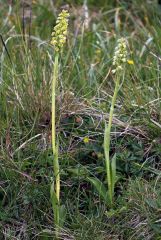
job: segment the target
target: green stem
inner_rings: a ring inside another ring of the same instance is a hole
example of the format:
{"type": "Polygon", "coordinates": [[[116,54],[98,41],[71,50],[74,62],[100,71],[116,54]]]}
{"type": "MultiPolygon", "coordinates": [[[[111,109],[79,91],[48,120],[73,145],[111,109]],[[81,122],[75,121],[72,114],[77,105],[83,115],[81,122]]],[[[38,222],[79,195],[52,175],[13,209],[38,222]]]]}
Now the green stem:
{"type": "Polygon", "coordinates": [[[117,75],[116,82],[114,92],[112,99],[110,110],[108,126],[107,126],[106,122],[105,125],[104,142],[104,151],[105,155],[106,171],[107,176],[108,188],[110,204],[112,205],[113,201],[113,191],[114,193],[112,182],[112,177],[111,166],[109,153],[110,151],[110,136],[112,123],[114,108],[119,88],[120,79],[117,75]]]}
{"type": "MultiPolygon", "coordinates": [[[[52,140],[53,158],[53,167],[55,179],[55,191],[58,203],[59,206],[60,196],[60,172],[58,158],[58,147],[56,143],[56,128],[55,124],[56,112],[55,100],[56,90],[56,85],[58,77],[58,66],[59,54],[56,54],[54,64],[53,74],[52,85],[52,140]]],[[[59,224],[59,215],[58,211],[54,214],[57,216],[56,223],[58,226],[59,224]]]]}
{"type": "Polygon", "coordinates": [[[56,84],[58,76],[58,60],[59,56],[60,55],[56,54],[54,62],[53,76],[52,83],[52,140],[53,154],[57,153],[56,152],[56,137],[55,122],[55,102],[56,88],[56,84]]]}

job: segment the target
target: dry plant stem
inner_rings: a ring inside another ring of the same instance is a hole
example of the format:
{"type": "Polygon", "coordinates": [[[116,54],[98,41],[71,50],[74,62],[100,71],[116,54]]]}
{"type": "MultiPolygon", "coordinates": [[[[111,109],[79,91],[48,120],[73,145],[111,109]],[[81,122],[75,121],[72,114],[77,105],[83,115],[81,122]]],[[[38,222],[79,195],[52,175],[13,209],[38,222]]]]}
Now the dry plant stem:
{"type": "Polygon", "coordinates": [[[112,175],[110,159],[109,153],[110,151],[110,136],[112,123],[114,108],[117,96],[119,90],[120,78],[119,76],[116,76],[116,83],[114,91],[114,94],[112,98],[111,106],[110,110],[108,126],[105,122],[105,126],[104,143],[105,160],[106,166],[106,172],[107,176],[108,188],[110,204],[112,205],[113,203],[113,197],[114,191],[112,181],[112,175]]]}
{"type": "Polygon", "coordinates": [[[55,188],[56,196],[59,204],[60,194],[60,173],[59,169],[58,154],[58,147],[56,143],[56,136],[55,119],[56,112],[55,107],[55,100],[56,84],[58,76],[58,65],[59,55],[60,54],[56,53],[54,64],[53,74],[52,85],[52,141],[53,157],[54,157],[53,161],[53,165],[55,180],[55,188]]]}

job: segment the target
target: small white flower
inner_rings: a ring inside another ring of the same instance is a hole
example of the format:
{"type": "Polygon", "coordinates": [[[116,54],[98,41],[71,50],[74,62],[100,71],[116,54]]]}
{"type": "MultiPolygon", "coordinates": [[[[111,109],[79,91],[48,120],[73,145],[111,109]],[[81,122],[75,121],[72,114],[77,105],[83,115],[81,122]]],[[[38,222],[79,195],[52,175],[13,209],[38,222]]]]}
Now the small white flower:
{"type": "Polygon", "coordinates": [[[112,72],[114,75],[116,73],[116,69],[113,69],[112,72]]]}
{"type": "Polygon", "coordinates": [[[117,69],[118,70],[123,70],[122,66],[118,66],[117,69]]]}

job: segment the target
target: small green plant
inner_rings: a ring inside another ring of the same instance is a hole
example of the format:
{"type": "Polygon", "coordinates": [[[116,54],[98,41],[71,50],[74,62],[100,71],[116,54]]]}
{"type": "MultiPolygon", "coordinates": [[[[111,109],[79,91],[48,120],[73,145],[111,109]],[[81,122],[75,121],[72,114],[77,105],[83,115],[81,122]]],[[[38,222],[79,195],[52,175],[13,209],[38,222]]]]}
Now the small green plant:
{"type": "Polygon", "coordinates": [[[58,158],[58,141],[56,141],[56,137],[55,116],[56,112],[55,109],[56,109],[55,105],[56,85],[58,77],[59,65],[59,57],[64,45],[66,41],[68,22],[69,13],[65,10],[63,10],[59,15],[57,21],[56,20],[56,25],[52,34],[51,45],[54,46],[55,54],[53,73],[52,86],[52,138],[53,160],[53,166],[55,181],[52,183],[50,192],[51,196],[52,206],[54,214],[54,221],[57,229],[56,232],[57,237],[58,235],[58,228],[62,226],[65,219],[65,210],[64,205],[60,206],[60,170],[58,158]]]}
{"type": "Polygon", "coordinates": [[[105,122],[104,141],[104,151],[105,157],[106,171],[108,187],[108,193],[106,189],[106,188],[102,182],[99,179],[95,178],[88,178],[88,179],[95,187],[99,193],[102,198],[103,196],[103,198],[108,205],[112,206],[113,204],[114,189],[116,181],[116,155],[115,153],[113,157],[110,162],[110,154],[109,156],[110,150],[110,136],[112,123],[114,108],[117,96],[120,86],[120,80],[124,73],[124,68],[125,64],[127,61],[127,56],[126,43],[124,38],[122,38],[117,41],[117,46],[116,46],[113,60],[113,64],[114,68],[112,71],[113,74],[115,74],[115,86],[114,93],[112,98],[109,116],[109,119],[108,126],[105,122]]]}
{"type": "Polygon", "coordinates": [[[113,157],[111,161],[110,160],[109,151],[110,153],[110,136],[112,123],[114,108],[117,96],[120,86],[120,80],[124,73],[124,66],[127,60],[127,56],[126,43],[124,38],[122,38],[118,40],[114,55],[113,62],[114,69],[111,71],[115,74],[116,78],[114,93],[112,99],[109,117],[109,119],[108,126],[105,122],[104,142],[104,150],[105,156],[106,170],[108,186],[108,193],[110,204],[111,206],[113,203],[114,189],[116,181],[116,153],[113,157]]]}

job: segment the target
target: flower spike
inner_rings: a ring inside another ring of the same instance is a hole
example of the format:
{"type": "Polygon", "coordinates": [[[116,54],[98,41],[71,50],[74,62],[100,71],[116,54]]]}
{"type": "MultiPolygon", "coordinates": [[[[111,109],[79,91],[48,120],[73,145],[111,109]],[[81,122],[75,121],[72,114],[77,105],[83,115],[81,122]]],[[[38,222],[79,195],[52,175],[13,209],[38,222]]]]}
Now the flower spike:
{"type": "Polygon", "coordinates": [[[56,26],[55,26],[53,31],[51,35],[52,37],[51,42],[50,42],[52,46],[54,46],[56,52],[60,52],[62,49],[66,41],[67,34],[68,22],[69,12],[66,10],[62,10],[62,11],[59,15],[56,22],[56,26]]]}
{"type": "Polygon", "coordinates": [[[117,71],[121,71],[123,70],[123,66],[127,61],[127,51],[126,42],[124,38],[120,38],[117,42],[117,47],[116,45],[113,59],[113,65],[115,68],[111,71],[114,73],[119,72],[117,71]]]}

